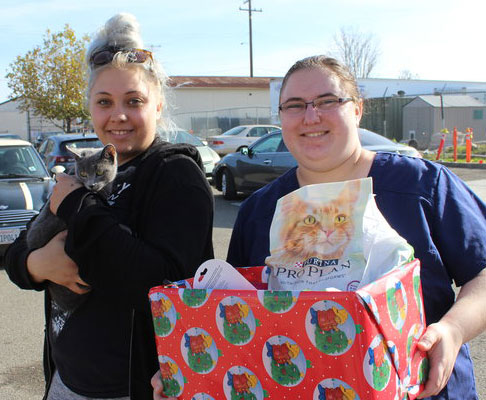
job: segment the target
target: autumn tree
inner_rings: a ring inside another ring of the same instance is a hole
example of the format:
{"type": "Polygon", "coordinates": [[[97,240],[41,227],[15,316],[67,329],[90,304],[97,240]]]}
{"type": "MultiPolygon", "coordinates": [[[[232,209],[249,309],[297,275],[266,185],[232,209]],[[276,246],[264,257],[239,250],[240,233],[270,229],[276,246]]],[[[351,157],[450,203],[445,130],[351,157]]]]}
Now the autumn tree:
{"type": "Polygon", "coordinates": [[[45,34],[42,46],[37,46],[23,56],[18,56],[12,64],[6,76],[11,93],[9,97],[19,101],[19,108],[24,111],[30,111],[47,119],[66,132],[71,132],[71,127],[74,120],[79,119],[85,120],[89,117],[85,105],[86,77],[85,59],[87,36],[77,39],[73,30],[66,24],[63,31],[54,33],[49,30],[45,34]]]}
{"type": "Polygon", "coordinates": [[[404,69],[399,72],[398,79],[406,80],[419,79],[419,75],[407,69],[404,69]]]}
{"type": "Polygon", "coordinates": [[[379,46],[376,37],[370,33],[364,33],[353,27],[342,27],[339,32],[334,37],[335,50],[332,55],[338,59],[347,66],[356,78],[368,78],[375,67],[379,56],[379,46]]]}

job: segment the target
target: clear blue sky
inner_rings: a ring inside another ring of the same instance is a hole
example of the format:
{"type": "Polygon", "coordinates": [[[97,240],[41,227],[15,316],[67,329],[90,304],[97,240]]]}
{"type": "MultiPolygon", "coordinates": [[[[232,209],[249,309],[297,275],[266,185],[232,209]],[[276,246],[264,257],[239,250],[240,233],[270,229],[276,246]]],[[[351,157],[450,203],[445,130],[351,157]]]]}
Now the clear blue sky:
{"type": "MultiPolygon", "coordinates": [[[[352,26],[364,32],[373,34],[378,40],[381,53],[372,77],[381,78],[397,78],[401,70],[409,70],[421,79],[477,81],[486,81],[486,61],[484,21],[486,6],[485,0],[415,0],[401,1],[379,0],[252,0],[252,7],[263,11],[253,13],[253,64],[254,76],[282,76],[294,61],[309,55],[327,53],[332,49],[334,36],[342,26],[352,26]]],[[[46,30],[60,31],[67,22],[78,35],[91,34],[115,13],[124,11],[134,14],[140,22],[146,47],[151,47],[170,75],[249,76],[249,34],[248,13],[238,10],[249,6],[242,0],[155,0],[151,1],[137,0],[0,0],[0,103],[8,99],[9,91],[5,77],[9,63],[41,43],[46,30]]]]}

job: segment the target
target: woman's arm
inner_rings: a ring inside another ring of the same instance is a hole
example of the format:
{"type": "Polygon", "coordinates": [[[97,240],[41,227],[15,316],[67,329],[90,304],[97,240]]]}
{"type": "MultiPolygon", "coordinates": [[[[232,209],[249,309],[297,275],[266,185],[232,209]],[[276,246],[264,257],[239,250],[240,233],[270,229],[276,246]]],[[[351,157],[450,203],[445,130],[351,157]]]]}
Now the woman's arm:
{"type": "MultiPolygon", "coordinates": [[[[66,232],[61,232],[55,236],[44,246],[33,251],[28,248],[25,229],[13,244],[10,245],[5,256],[5,263],[6,271],[11,281],[23,289],[45,290],[47,280],[65,286],[78,293],[83,293],[87,292],[77,284],[86,284],[79,278],[77,265],[68,257],[64,251],[66,232]]],[[[27,229],[31,226],[29,222],[27,229]]]]}
{"type": "Polygon", "coordinates": [[[486,289],[486,269],[483,269],[478,275],[461,288],[456,301],[449,311],[437,323],[431,324],[421,338],[418,344],[419,349],[428,353],[430,364],[429,376],[424,390],[418,398],[423,398],[438,394],[447,383],[452,372],[457,355],[461,346],[486,330],[486,289]]]}
{"type": "MultiPolygon", "coordinates": [[[[11,280],[22,288],[41,290],[45,288],[45,282],[48,281],[54,282],[67,287],[73,291],[81,294],[86,292],[86,289],[81,288],[78,284],[87,284],[79,277],[77,265],[68,257],[64,250],[65,239],[67,232],[65,231],[59,233],[55,236],[44,246],[33,251],[29,250],[26,241],[24,232],[8,250],[6,257],[6,266],[7,272],[11,280]]],[[[66,195],[81,186],[74,178],[64,174],[61,174],[57,176],[58,182],[54,188],[50,203],[55,205],[56,210],[57,205],[66,195]]]]}
{"type": "Polygon", "coordinates": [[[31,252],[26,259],[27,270],[31,278],[35,283],[39,284],[46,281],[50,281],[66,287],[76,293],[82,294],[88,291],[85,286],[84,288],[78,285],[88,285],[79,276],[78,267],[69,256],[65,253],[64,248],[67,231],[62,231],[55,236],[44,246],[31,252]]]}
{"type": "Polygon", "coordinates": [[[38,291],[45,289],[45,283],[38,283],[31,277],[27,268],[27,259],[30,254],[26,241],[26,232],[24,229],[19,236],[7,249],[5,256],[5,268],[10,280],[22,289],[39,290],[38,291]]]}

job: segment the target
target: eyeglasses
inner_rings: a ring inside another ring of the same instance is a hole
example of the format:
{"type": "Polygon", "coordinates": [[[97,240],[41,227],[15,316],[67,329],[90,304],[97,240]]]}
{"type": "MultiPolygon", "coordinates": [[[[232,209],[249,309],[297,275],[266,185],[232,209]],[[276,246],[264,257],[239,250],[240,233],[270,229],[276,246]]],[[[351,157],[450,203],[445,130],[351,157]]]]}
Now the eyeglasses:
{"type": "Polygon", "coordinates": [[[99,66],[111,63],[116,53],[120,52],[127,53],[128,55],[127,61],[131,63],[143,63],[149,59],[153,60],[152,52],[143,49],[133,48],[127,49],[123,49],[115,47],[108,47],[94,53],[92,55],[90,58],[90,63],[95,66],[99,66]]]}
{"type": "Polygon", "coordinates": [[[290,115],[300,115],[304,114],[306,110],[308,105],[312,105],[315,111],[324,112],[330,111],[347,102],[354,100],[349,97],[343,98],[339,98],[335,96],[324,96],[322,97],[318,97],[308,103],[302,100],[289,100],[279,105],[279,109],[282,113],[290,115]]]}

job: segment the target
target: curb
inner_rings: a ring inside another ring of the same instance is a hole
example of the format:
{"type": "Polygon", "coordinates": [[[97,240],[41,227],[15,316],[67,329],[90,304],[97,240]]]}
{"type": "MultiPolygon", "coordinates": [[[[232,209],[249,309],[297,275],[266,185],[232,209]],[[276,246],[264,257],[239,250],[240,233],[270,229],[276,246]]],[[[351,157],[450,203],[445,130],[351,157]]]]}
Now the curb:
{"type": "Polygon", "coordinates": [[[433,162],[435,162],[443,165],[449,168],[459,168],[480,169],[486,169],[486,163],[481,164],[477,163],[470,163],[460,162],[462,163],[456,162],[446,162],[439,160],[435,161],[433,162]]]}

